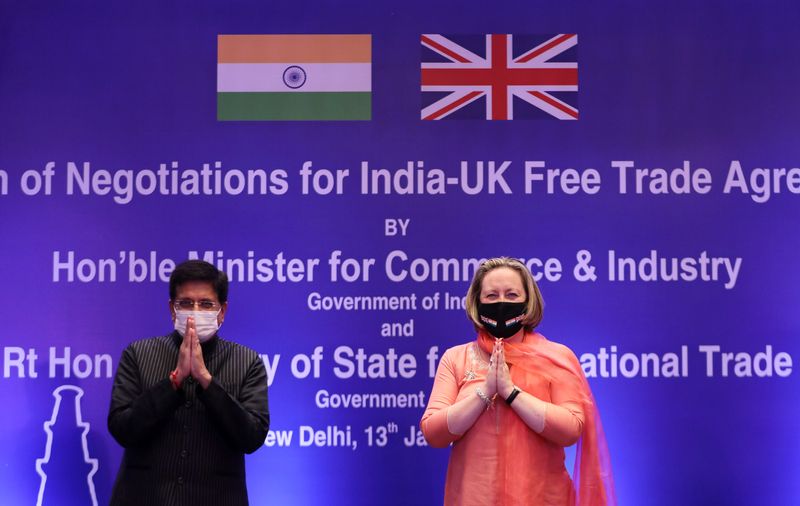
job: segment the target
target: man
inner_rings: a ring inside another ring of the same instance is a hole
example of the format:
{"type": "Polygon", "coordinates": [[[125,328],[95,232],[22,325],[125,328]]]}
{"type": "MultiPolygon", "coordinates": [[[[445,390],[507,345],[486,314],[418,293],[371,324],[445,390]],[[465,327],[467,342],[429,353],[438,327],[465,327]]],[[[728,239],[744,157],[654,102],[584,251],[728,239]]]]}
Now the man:
{"type": "Polygon", "coordinates": [[[219,338],[216,333],[227,312],[228,279],[225,273],[205,261],[191,260],[177,265],[170,278],[170,310],[176,331],[168,335],[134,342],[124,350],[115,376],[108,419],[109,431],[125,450],[112,495],[111,505],[153,505],[232,506],[248,504],[245,475],[244,454],[253,452],[263,445],[269,426],[266,371],[260,356],[251,349],[219,338]]]}

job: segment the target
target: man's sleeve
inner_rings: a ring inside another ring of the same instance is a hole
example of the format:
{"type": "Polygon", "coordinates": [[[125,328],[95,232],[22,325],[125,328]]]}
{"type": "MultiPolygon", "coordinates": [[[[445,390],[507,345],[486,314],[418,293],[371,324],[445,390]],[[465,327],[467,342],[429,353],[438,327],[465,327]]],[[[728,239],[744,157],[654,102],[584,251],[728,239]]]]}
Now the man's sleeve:
{"type": "Polygon", "coordinates": [[[142,390],[139,367],[135,351],[130,345],[122,354],[114,380],[108,419],[108,429],[117,442],[124,447],[136,446],[148,440],[156,430],[175,410],[183,401],[182,392],[174,390],[168,377],[146,390],[142,390]]]}
{"type": "Polygon", "coordinates": [[[214,377],[206,390],[198,386],[198,397],[205,405],[210,415],[227,439],[237,448],[245,453],[252,453],[262,446],[268,432],[270,420],[268,405],[267,382],[266,371],[262,360],[256,356],[249,364],[238,398],[233,398],[214,377]]]}

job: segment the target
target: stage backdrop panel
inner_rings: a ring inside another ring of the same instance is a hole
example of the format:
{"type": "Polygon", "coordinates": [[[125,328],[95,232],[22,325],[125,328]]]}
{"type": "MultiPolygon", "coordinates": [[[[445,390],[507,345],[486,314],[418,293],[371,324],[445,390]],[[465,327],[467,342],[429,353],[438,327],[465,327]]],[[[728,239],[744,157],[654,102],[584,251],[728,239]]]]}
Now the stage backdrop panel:
{"type": "Polygon", "coordinates": [[[199,257],[223,267],[231,277],[229,313],[219,334],[259,351],[269,372],[272,426],[264,448],[246,459],[251,504],[424,505],[441,503],[449,450],[428,448],[417,428],[444,350],[476,337],[463,311],[463,298],[479,259],[505,254],[526,260],[539,282],[546,304],[540,332],[576,351],[594,391],[607,433],[620,505],[798,504],[798,343],[800,152],[797,141],[800,8],[785,2],[643,2],[138,2],[117,3],[0,2],[0,300],[0,444],[2,504],[107,504],[122,452],[105,427],[110,391],[120,353],[132,340],[170,333],[167,279],[176,262],[199,257]]]}

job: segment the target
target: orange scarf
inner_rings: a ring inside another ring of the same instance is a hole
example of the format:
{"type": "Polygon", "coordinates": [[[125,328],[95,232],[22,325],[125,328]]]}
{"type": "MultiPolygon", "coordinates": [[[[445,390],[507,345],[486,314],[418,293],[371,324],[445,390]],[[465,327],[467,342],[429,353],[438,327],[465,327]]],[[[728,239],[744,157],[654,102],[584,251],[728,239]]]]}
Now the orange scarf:
{"type": "MultiPolygon", "coordinates": [[[[529,342],[512,343],[504,342],[504,349],[507,363],[516,366],[511,369],[512,382],[523,382],[523,378],[527,373],[537,375],[549,381],[557,380],[561,386],[573,389],[583,405],[585,417],[582,434],[577,444],[576,456],[572,475],[577,506],[615,506],[616,500],[609,454],[598,410],[587,381],[578,361],[556,355],[546,339],[538,333],[525,335],[529,342]]],[[[524,462],[516,462],[515,439],[530,437],[530,430],[521,418],[514,416],[510,427],[504,428],[509,437],[504,446],[503,457],[504,465],[524,470],[524,462]]],[[[491,355],[495,339],[481,330],[478,335],[478,343],[482,350],[491,355]]]]}

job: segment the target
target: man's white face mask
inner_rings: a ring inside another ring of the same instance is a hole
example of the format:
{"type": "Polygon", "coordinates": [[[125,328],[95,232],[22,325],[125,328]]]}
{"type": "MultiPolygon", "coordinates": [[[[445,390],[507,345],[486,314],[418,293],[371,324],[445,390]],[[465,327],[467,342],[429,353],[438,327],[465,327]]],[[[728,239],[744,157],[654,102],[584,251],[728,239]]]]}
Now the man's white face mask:
{"type": "Polygon", "coordinates": [[[201,343],[206,341],[215,335],[219,328],[218,317],[220,310],[216,311],[202,311],[176,310],[174,323],[176,331],[183,337],[185,334],[186,326],[188,318],[192,317],[194,319],[196,332],[201,343]]]}

